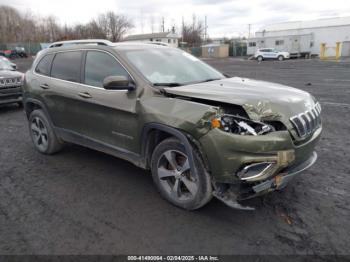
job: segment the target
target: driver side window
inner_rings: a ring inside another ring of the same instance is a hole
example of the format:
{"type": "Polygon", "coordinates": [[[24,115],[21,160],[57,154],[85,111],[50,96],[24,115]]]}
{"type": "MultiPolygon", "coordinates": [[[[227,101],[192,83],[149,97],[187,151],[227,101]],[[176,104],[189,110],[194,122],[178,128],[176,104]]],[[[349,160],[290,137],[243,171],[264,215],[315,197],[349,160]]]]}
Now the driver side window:
{"type": "Polygon", "coordinates": [[[105,77],[110,76],[125,76],[129,78],[129,74],[126,71],[119,63],[115,58],[108,54],[104,52],[96,51],[88,51],[86,55],[84,84],[97,87],[103,87],[103,81],[105,77]]]}

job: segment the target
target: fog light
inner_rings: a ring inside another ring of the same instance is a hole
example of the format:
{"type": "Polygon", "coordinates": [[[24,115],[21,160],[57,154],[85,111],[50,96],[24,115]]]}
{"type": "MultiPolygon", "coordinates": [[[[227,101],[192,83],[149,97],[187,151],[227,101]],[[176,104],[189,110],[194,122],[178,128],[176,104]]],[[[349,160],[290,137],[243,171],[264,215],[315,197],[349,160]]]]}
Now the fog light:
{"type": "Polygon", "coordinates": [[[274,166],[276,164],[273,162],[261,162],[259,163],[254,163],[247,165],[237,173],[237,175],[241,180],[245,180],[246,181],[258,179],[260,176],[264,176],[268,170],[274,166]]]}

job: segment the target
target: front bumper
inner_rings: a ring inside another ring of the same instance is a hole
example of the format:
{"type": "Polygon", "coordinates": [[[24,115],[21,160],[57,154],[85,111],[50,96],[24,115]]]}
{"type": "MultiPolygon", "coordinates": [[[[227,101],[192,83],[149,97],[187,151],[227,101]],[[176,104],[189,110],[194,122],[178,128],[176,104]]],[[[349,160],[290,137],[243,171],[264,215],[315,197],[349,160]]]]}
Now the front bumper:
{"type": "Polygon", "coordinates": [[[284,188],[288,183],[291,180],[298,174],[303,171],[309,168],[316,162],[317,158],[317,154],[318,153],[314,152],[313,153],[310,158],[309,158],[304,162],[298,165],[292,166],[286,168],[279,174],[273,178],[260,183],[254,186],[252,186],[252,190],[257,194],[265,193],[276,190],[284,188]]]}
{"type": "Polygon", "coordinates": [[[4,104],[17,103],[22,101],[22,89],[19,85],[19,87],[13,87],[4,89],[0,89],[0,104],[4,104]]]}
{"type": "Polygon", "coordinates": [[[213,129],[200,139],[199,141],[206,156],[208,163],[214,182],[220,183],[237,184],[242,183],[237,174],[243,167],[252,163],[257,163],[267,161],[271,161],[276,163],[276,167],[269,173],[251,182],[255,183],[265,181],[289,168],[295,167],[300,165],[309,159],[314,155],[314,149],[320,137],[322,130],[321,126],[307,139],[302,143],[295,145],[288,131],[280,131],[271,133],[266,135],[254,136],[246,136],[230,134],[217,129],[213,129]]]}
{"type": "Polygon", "coordinates": [[[243,205],[238,202],[244,200],[259,196],[270,192],[284,188],[296,175],[310,167],[316,162],[317,158],[316,152],[313,152],[312,156],[304,162],[298,165],[294,165],[284,169],[283,172],[275,176],[271,179],[255,184],[248,183],[244,182],[240,184],[217,184],[215,191],[212,193],[215,197],[229,206],[236,209],[249,210],[254,210],[255,208],[243,205]]]}

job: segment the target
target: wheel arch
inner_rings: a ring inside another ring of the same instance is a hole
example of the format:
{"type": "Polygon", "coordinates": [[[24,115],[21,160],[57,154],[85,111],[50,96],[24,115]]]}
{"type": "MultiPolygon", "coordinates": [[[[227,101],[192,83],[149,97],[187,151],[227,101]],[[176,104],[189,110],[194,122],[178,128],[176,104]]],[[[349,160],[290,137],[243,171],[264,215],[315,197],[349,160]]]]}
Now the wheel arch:
{"type": "MultiPolygon", "coordinates": [[[[169,126],[157,123],[148,123],[143,129],[141,139],[142,143],[141,152],[144,162],[145,168],[150,168],[150,161],[154,150],[157,145],[162,141],[167,138],[171,137],[175,137],[181,141],[185,147],[187,155],[188,155],[192,171],[197,173],[194,163],[194,158],[192,148],[194,139],[190,137],[188,138],[184,133],[177,129],[169,126]]],[[[195,145],[197,148],[197,143],[195,145]]]]}
{"type": "Polygon", "coordinates": [[[39,109],[43,110],[43,111],[48,119],[48,122],[49,120],[51,126],[54,127],[47,109],[44,103],[36,99],[30,98],[26,98],[23,104],[25,113],[26,113],[27,119],[29,119],[30,114],[35,110],[39,109]]]}

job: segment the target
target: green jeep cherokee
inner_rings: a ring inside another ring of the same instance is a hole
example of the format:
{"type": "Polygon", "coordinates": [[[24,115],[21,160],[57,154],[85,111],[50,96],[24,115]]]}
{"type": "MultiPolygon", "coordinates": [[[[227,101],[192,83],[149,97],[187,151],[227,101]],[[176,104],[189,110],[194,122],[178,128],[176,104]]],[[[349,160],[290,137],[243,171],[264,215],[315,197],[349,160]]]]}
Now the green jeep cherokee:
{"type": "Polygon", "coordinates": [[[172,204],[190,210],[197,209],[204,205],[214,196],[231,207],[247,209],[240,201],[283,188],[297,174],[315,163],[317,156],[314,150],[321,133],[320,104],[307,92],[278,84],[236,77],[229,78],[198,59],[179,49],[150,44],[132,43],[113,43],[103,40],[82,40],[55,43],[37,55],[32,67],[26,74],[23,98],[25,111],[28,117],[30,134],[36,149],[45,154],[53,154],[60,150],[65,142],[74,143],[104,152],[129,161],[142,168],[151,170],[154,182],[161,195],[172,204]]]}

